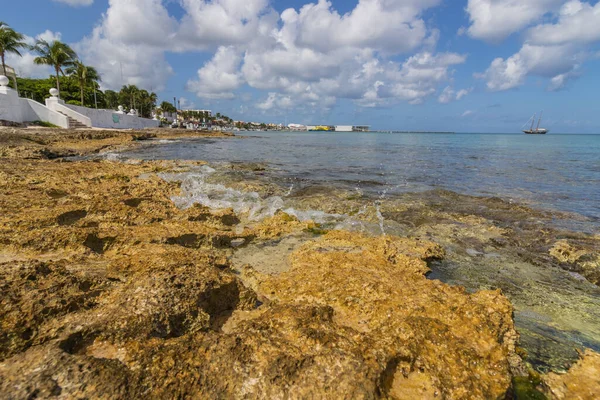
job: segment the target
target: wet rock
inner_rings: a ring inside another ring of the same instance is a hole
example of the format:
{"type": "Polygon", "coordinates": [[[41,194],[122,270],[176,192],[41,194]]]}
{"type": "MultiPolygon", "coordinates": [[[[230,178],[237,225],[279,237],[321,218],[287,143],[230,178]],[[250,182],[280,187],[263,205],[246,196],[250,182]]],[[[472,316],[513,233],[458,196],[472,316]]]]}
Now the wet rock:
{"type": "Polygon", "coordinates": [[[583,276],[590,282],[600,286],[600,249],[593,247],[588,244],[572,244],[567,240],[560,240],[554,244],[552,248],[549,250],[549,254],[561,263],[566,265],[566,268],[583,276]]]}
{"type": "Polygon", "coordinates": [[[542,377],[543,385],[544,390],[550,399],[562,400],[565,399],[575,399],[588,400],[597,399],[600,392],[600,354],[587,349],[581,359],[565,374],[561,374],[551,373],[542,377]]]}

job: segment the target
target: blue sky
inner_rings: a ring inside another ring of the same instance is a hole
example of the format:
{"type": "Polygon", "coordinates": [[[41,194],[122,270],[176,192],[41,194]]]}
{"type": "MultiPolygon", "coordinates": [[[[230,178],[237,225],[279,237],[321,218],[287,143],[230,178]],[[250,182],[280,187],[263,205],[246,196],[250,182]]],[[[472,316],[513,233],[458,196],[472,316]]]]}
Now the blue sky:
{"type": "MultiPolygon", "coordinates": [[[[181,99],[183,108],[211,108],[235,119],[293,123],[368,124],[377,129],[447,130],[473,132],[517,132],[533,113],[545,109],[544,126],[555,132],[600,133],[596,99],[600,89],[600,4],[596,1],[529,0],[523,3],[510,0],[364,0],[356,1],[244,0],[24,0],[4,5],[1,19],[31,38],[59,39],[72,44],[84,62],[99,68],[106,88],[118,89],[122,84],[132,83],[158,93],[161,100],[181,99]]],[[[24,76],[48,76],[49,70],[31,64],[33,53],[21,58],[10,57],[8,61],[24,76]]]]}

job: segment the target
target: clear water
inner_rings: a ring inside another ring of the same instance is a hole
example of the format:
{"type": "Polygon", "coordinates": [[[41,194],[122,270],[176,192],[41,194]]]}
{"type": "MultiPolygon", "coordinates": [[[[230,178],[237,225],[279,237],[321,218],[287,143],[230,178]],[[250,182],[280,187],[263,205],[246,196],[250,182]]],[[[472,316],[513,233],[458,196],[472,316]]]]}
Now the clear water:
{"type": "Polygon", "coordinates": [[[128,153],[128,157],[151,159],[174,159],[205,160],[211,162],[256,162],[267,163],[270,170],[282,179],[305,181],[358,188],[375,195],[420,191],[437,188],[443,188],[465,194],[500,197],[547,209],[576,213],[584,216],[587,223],[585,230],[594,230],[600,226],[600,135],[456,134],[321,133],[251,132],[240,138],[196,139],[169,141],[128,153]]]}

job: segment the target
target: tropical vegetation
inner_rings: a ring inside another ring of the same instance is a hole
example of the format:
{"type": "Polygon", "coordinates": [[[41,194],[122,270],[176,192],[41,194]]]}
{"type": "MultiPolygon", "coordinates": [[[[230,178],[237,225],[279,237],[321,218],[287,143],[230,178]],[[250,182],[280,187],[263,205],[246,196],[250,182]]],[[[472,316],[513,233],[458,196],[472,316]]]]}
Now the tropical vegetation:
{"type": "Polygon", "coordinates": [[[78,81],[80,90],[80,96],[81,104],[84,105],[84,92],[86,87],[90,84],[96,83],[102,80],[101,79],[100,76],[94,67],[87,66],[80,61],[75,61],[71,66],[67,68],[66,73],[70,76],[74,77],[78,81]]]}
{"type": "Polygon", "coordinates": [[[170,102],[164,101],[160,104],[160,108],[159,108],[161,112],[174,113],[177,111],[176,107],[172,104],[170,102]]]}
{"type": "Polygon", "coordinates": [[[66,75],[62,67],[70,67],[74,66],[77,60],[77,56],[74,50],[68,45],[57,40],[50,43],[42,39],[38,39],[34,48],[40,55],[34,59],[34,63],[40,65],[48,65],[53,67],[55,71],[56,82],[60,97],[60,87],[59,74],[66,75]]]}
{"type": "Polygon", "coordinates": [[[17,32],[12,29],[4,22],[0,21],[0,57],[2,65],[2,69],[3,75],[6,75],[6,71],[5,56],[10,53],[17,54],[15,55],[22,56],[19,49],[24,49],[29,47],[24,40],[25,40],[25,36],[22,34],[17,32]]]}

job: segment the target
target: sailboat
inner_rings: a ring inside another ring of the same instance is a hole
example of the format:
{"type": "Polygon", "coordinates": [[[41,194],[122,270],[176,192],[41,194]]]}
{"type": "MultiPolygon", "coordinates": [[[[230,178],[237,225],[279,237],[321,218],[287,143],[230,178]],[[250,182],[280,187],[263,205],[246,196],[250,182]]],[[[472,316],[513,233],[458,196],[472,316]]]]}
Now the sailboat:
{"type": "Polygon", "coordinates": [[[534,112],[534,115],[525,123],[523,127],[527,126],[531,121],[531,125],[529,129],[527,129],[523,130],[524,133],[529,134],[545,134],[550,131],[544,128],[540,128],[540,126],[543,114],[543,110],[540,114],[540,117],[537,124],[537,126],[534,130],[534,126],[536,118],[536,114],[534,112]]]}

